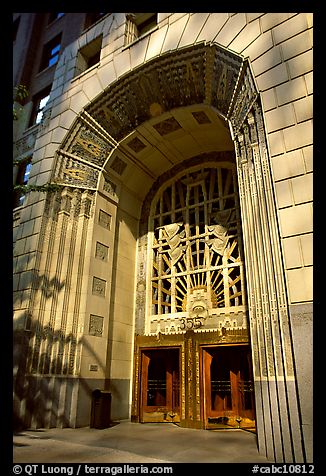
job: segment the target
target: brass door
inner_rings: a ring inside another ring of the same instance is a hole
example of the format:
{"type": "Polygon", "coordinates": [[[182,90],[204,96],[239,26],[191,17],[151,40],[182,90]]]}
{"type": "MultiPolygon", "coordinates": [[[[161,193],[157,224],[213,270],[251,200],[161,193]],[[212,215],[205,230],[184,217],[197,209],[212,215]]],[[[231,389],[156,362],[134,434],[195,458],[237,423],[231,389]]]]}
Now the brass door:
{"type": "Polygon", "coordinates": [[[206,428],[236,428],[255,429],[255,417],[253,384],[250,360],[250,352],[248,346],[242,346],[222,346],[208,347],[203,349],[204,366],[205,418],[206,428]]]}
{"type": "Polygon", "coordinates": [[[142,422],[180,422],[180,393],[179,386],[179,348],[167,348],[165,349],[151,349],[142,351],[141,394],[141,409],[140,413],[142,422]]]}

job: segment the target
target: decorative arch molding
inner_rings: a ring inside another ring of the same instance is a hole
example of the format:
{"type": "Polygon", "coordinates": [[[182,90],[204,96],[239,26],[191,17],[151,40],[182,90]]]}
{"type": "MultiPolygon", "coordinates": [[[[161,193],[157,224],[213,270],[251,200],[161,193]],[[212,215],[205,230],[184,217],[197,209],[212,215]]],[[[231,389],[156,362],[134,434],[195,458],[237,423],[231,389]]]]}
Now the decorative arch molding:
{"type": "Polygon", "coordinates": [[[125,137],[143,123],[173,109],[199,104],[210,106],[232,122],[236,128],[249,105],[257,96],[251,75],[247,75],[243,80],[246,84],[243,90],[238,88],[239,78],[243,78],[243,70],[247,68],[248,62],[241,57],[217,44],[200,43],[196,45],[164,54],[133,70],[111,85],[90,104],[81,111],[61,145],[56,154],[56,162],[51,180],[62,185],[96,190],[100,173],[105,167],[114,151],[125,137]]]}
{"type": "MultiPolygon", "coordinates": [[[[63,185],[62,199],[67,196],[68,189],[82,189],[87,195],[87,200],[94,202],[96,196],[92,192],[98,190],[101,173],[106,170],[111,155],[119,147],[122,140],[142,123],[173,109],[198,104],[204,104],[214,109],[228,121],[235,146],[235,158],[237,171],[246,269],[250,332],[254,370],[256,409],[259,450],[270,459],[279,462],[304,462],[305,459],[293,359],[289,314],[274,196],[262,109],[258,92],[247,60],[216,44],[203,43],[164,54],[135,69],[111,85],[79,114],[57,152],[51,181],[63,185]]],[[[87,216],[82,223],[85,229],[87,216]]],[[[88,201],[88,210],[93,205],[88,201]]],[[[229,160],[232,154],[227,153],[229,160]]]]}

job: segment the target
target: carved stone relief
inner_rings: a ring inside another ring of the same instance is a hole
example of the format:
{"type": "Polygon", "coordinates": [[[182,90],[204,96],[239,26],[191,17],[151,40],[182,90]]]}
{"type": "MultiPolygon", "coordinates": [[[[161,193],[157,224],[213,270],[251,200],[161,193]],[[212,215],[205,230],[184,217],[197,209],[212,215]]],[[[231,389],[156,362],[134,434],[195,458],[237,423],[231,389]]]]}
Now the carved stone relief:
{"type": "Polygon", "coordinates": [[[52,182],[65,185],[80,187],[86,189],[96,189],[99,175],[99,170],[92,167],[92,165],[78,159],[78,157],[69,156],[66,154],[58,152],[55,168],[52,177],[52,182]]]}
{"type": "Polygon", "coordinates": [[[138,241],[137,266],[137,285],[136,294],[135,317],[135,332],[138,334],[143,334],[145,330],[145,321],[143,317],[145,315],[146,303],[146,290],[147,268],[146,264],[147,258],[147,235],[143,235],[145,236],[140,237],[138,241]]]}
{"type": "Polygon", "coordinates": [[[173,117],[153,125],[153,128],[162,136],[164,136],[177,130],[181,129],[181,127],[177,120],[173,117]]]}
{"type": "Polygon", "coordinates": [[[105,297],[106,285],[106,281],[97,277],[93,277],[92,292],[95,295],[102,296],[100,297],[105,297]]]}
{"type": "Polygon", "coordinates": [[[192,115],[198,123],[199,124],[206,124],[211,123],[211,121],[208,117],[204,111],[194,111],[196,112],[192,112],[192,115]]]}
{"type": "Polygon", "coordinates": [[[79,316],[80,296],[82,285],[82,277],[79,272],[75,286],[75,295],[70,294],[73,276],[77,271],[76,267],[83,268],[86,237],[92,210],[94,196],[92,192],[68,187],[47,196],[40,236],[43,253],[39,254],[36,266],[43,271],[35,275],[31,287],[30,309],[31,323],[30,328],[31,336],[27,367],[31,373],[69,375],[73,375],[78,371],[79,353],[79,339],[82,332],[79,316]],[[74,298],[73,313],[69,312],[69,304],[74,298]],[[51,300],[50,312],[45,314],[45,308],[51,300]]]}
{"type": "Polygon", "coordinates": [[[32,153],[33,151],[37,135],[39,131],[38,127],[32,129],[27,131],[29,132],[25,132],[24,136],[19,140],[14,143],[13,157],[16,158],[21,157],[19,156],[24,156],[28,153],[32,153]]]}
{"type": "Polygon", "coordinates": [[[258,95],[252,76],[251,72],[246,62],[245,62],[241,73],[241,77],[238,82],[238,86],[234,96],[235,99],[230,106],[229,115],[232,126],[234,133],[239,133],[239,130],[245,119],[246,118],[258,97],[258,95]]]}
{"type": "MultiPolygon", "coordinates": [[[[231,115],[231,121],[234,134],[242,218],[246,225],[244,232],[244,249],[246,262],[251,264],[250,271],[247,275],[248,283],[248,298],[250,331],[253,347],[254,379],[258,388],[266,388],[264,383],[269,382],[269,390],[262,393],[261,409],[266,422],[261,421],[261,434],[275,424],[275,414],[281,421],[277,431],[285,437],[283,441],[273,440],[274,449],[270,448],[266,451],[281,461],[285,452],[297,461],[303,461],[302,440],[298,402],[298,396],[294,390],[294,378],[293,349],[290,337],[290,329],[289,316],[281,253],[279,232],[276,217],[276,207],[264,126],[260,101],[254,87],[249,67],[243,71],[243,79],[238,89],[231,115]],[[269,407],[276,394],[278,408],[274,407],[273,423],[270,420],[269,407]],[[295,432],[291,438],[285,439],[291,431],[295,432]],[[291,445],[295,442],[295,448],[291,445]]],[[[268,441],[269,446],[273,443],[268,441]]]]}
{"type": "Polygon", "coordinates": [[[109,249],[108,246],[105,245],[99,242],[96,242],[96,244],[95,257],[103,261],[107,261],[108,259],[108,253],[109,249]]]}
{"type": "Polygon", "coordinates": [[[117,191],[117,185],[111,180],[106,177],[104,179],[103,190],[110,194],[110,195],[116,199],[118,198],[117,191]]]}
{"type": "Polygon", "coordinates": [[[127,165],[123,160],[116,156],[110,166],[110,170],[111,169],[119,175],[122,175],[125,170],[127,166],[127,165]]]}
{"type": "Polygon", "coordinates": [[[131,148],[135,153],[139,153],[140,152],[146,148],[146,146],[137,136],[127,143],[127,146],[131,148]]]}
{"type": "Polygon", "coordinates": [[[89,335],[94,336],[101,337],[103,333],[103,326],[104,318],[101,316],[94,315],[90,315],[89,328],[89,335]]]}
{"type": "MultiPolygon", "coordinates": [[[[234,90],[242,64],[242,58],[237,55],[235,55],[228,50],[221,48],[217,48],[214,52],[212,83],[212,105],[224,114],[227,115],[234,91],[234,90]]],[[[213,55],[213,50],[211,54],[213,55]]]]}
{"type": "Polygon", "coordinates": [[[98,223],[103,227],[109,230],[111,225],[111,215],[100,209],[99,212],[98,223]]]}
{"type": "MultiPolygon", "coordinates": [[[[242,59],[238,56],[217,45],[211,45],[197,44],[179,51],[175,54],[167,53],[150,61],[143,67],[141,72],[137,71],[131,72],[116,84],[111,85],[103,94],[100,99],[86,108],[87,113],[105,130],[117,141],[119,141],[143,122],[152,118],[154,107],[162,113],[177,107],[203,103],[211,104],[225,114],[228,110],[236,81],[242,64],[242,59]]],[[[160,133],[166,134],[177,125],[168,123],[160,128],[160,133]]],[[[207,119],[202,114],[197,116],[201,123],[206,123],[207,119]]]]}
{"type": "MultiPolygon", "coordinates": [[[[56,163],[51,180],[56,183],[96,190],[100,171],[111,152],[118,142],[143,122],[152,118],[154,109],[161,113],[179,107],[203,103],[216,107],[226,115],[231,104],[234,89],[242,64],[242,58],[217,45],[197,44],[173,54],[167,53],[150,61],[143,67],[142,72],[132,71],[121,80],[111,86],[95,101],[83,111],[69,134],[64,140],[56,157],[56,163]]],[[[175,118],[170,118],[153,125],[162,136],[181,128],[175,118]]],[[[127,144],[134,152],[139,153],[147,146],[136,136],[127,144]]],[[[210,123],[209,117],[202,111],[196,111],[193,116],[199,124],[210,123]]],[[[119,174],[123,173],[125,165],[115,160],[112,165],[114,170],[119,174]]],[[[238,109],[243,107],[239,97],[233,117],[239,116],[238,109]]],[[[250,86],[252,81],[249,76],[246,80],[250,86]]],[[[114,187],[110,184],[109,194],[114,187]]]]}

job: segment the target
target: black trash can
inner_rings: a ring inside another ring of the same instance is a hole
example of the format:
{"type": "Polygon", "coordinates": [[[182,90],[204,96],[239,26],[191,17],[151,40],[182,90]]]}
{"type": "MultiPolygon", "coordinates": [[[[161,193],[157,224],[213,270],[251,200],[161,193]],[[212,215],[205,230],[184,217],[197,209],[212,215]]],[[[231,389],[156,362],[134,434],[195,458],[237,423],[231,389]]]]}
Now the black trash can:
{"type": "Polygon", "coordinates": [[[92,399],[90,428],[102,429],[110,427],[111,417],[111,393],[105,390],[95,389],[92,394],[92,399]]]}

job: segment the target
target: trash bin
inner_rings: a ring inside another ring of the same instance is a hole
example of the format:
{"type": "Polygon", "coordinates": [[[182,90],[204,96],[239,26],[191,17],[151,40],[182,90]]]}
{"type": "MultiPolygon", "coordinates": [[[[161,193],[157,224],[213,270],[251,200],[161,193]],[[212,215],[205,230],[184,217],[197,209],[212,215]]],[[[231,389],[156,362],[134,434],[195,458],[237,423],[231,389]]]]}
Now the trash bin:
{"type": "Polygon", "coordinates": [[[90,428],[102,429],[110,427],[111,417],[111,393],[107,391],[97,389],[92,392],[92,399],[90,428]]]}

